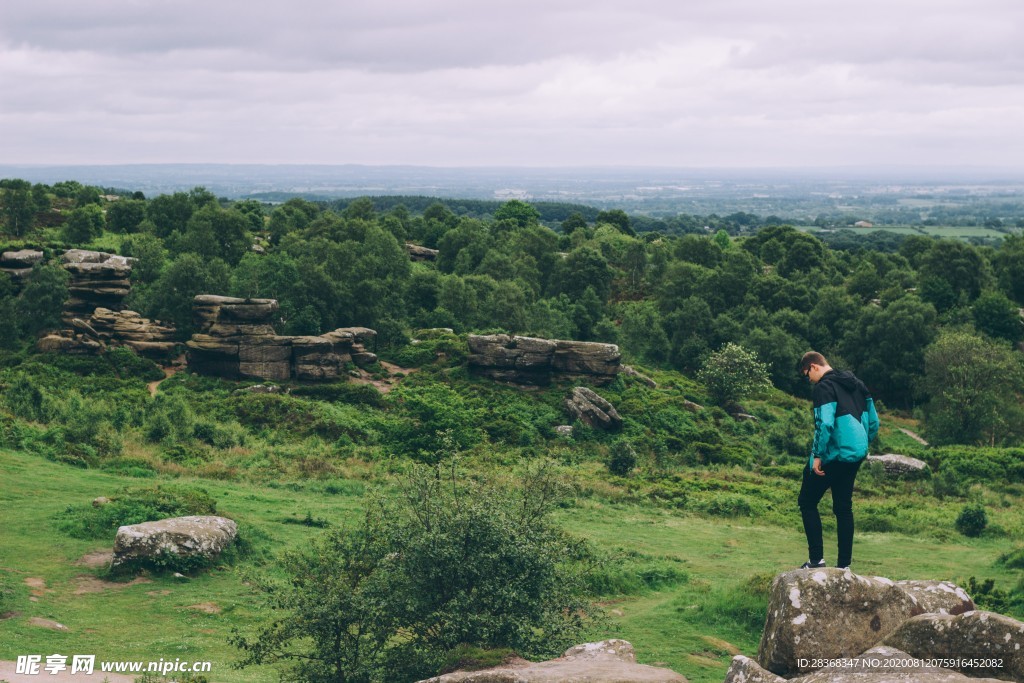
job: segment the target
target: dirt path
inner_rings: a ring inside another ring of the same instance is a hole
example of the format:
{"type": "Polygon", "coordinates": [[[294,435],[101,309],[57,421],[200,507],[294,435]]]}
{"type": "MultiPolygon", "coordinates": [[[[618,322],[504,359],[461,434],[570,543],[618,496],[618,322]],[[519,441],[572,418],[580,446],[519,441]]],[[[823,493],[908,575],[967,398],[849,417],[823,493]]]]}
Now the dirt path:
{"type": "Polygon", "coordinates": [[[156,396],[158,388],[161,383],[175,374],[182,369],[182,365],[175,364],[173,365],[162,368],[164,373],[164,378],[156,381],[150,382],[147,386],[149,393],[152,397],[156,396]]]}
{"type": "Polygon", "coordinates": [[[899,432],[900,431],[924,446],[928,446],[930,444],[917,434],[909,429],[903,428],[899,428],[899,432]]]}
{"type": "Polygon", "coordinates": [[[385,379],[375,379],[368,373],[361,371],[359,377],[351,377],[350,382],[357,384],[368,384],[377,388],[380,393],[385,394],[394,388],[395,384],[403,378],[397,375],[406,376],[417,372],[419,368],[404,368],[394,364],[383,361],[378,362],[386,371],[388,375],[385,379]]]}

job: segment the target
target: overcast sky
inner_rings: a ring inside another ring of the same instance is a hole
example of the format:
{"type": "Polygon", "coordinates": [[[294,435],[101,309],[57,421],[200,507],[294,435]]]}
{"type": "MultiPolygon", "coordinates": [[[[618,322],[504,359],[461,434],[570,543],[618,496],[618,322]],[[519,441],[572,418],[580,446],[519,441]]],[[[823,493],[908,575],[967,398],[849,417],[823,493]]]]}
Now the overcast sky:
{"type": "Polygon", "coordinates": [[[784,167],[861,165],[1024,166],[1024,3],[1019,0],[640,0],[378,0],[374,2],[315,0],[225,2],[218,0],[7,0],[0,11],[0,163],[88,164],[177,162],[411,164],[441,166],[571,166],[784,167]]]}

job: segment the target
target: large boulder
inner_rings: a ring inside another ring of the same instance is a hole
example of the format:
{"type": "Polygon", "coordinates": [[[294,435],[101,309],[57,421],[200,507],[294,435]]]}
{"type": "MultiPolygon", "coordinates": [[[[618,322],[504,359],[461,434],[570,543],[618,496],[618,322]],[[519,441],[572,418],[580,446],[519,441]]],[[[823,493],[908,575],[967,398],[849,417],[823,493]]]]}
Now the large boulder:
{"type": "Polygon", "coordinates": [[[169,558],[190,562],[203,563],[214,559],[237,538],[237,524],[232,520],[217,516],[186,516],[119,527],[115,540],[112,567],[116,568],[133,564],[144,564],[150,562],[164,562],[169,558]]]}
{"type": "Polygon", "coordinates": [[[971,611],[961,614],[922,614],[906,621],[884,639],[885,644],[922,659],[948,659],[952,668],[974,677],[989,676],[1024,681],[1024,623],[1006,616],[986,611],[971,611]],[[990,666],[997,660],[1001,666],[990,666]]]}
{"type": "Polygon", "coordinates": [[[467,339],[470,352],[468,359],[469,366],[477,372],[495,379],[521,384],[546,384],[555,376],[570,378],[586,377],[587,381],[602,384],[612,381],[620,370],[621,353],[616,345],[564,340],[553,340],[538,338],[498,334],[494,335],[470,335],[467,339]]]}
{"type": "Polygon", "coordinates": [[[766,623],[759,648],[758,661],[763,668],[786,677],[811,671],[812,660],[857,656],[895,631],[906,620],[929,609],[950,611],[963,609],[966,600],[970,600],[963,591],[935,589],[915,581],[903,586],[886,578],[857,576],[848,570],[826,568],[810,570],[796,570],[777,575],[771,588],[766,623]]]}
{"type": "Polygon", "coordinates": [[[880,463],[887,475],[894,478],[912,478],[923,476],[928,470],[928,465],[924,461],[901,454],[885,454],[881,455],[869,455],[866,459],[868,464],[875,463],[880,463]]]}
{"type": "Polygon", "coordinates": [[[587,387],[575,387],[565,401],[565,406],[572,417],[592,427],[604,430],[614,430],[620,428],[622,424],[622,419],[612,404],[587,387]]]}
{"type": "Polygon", "coordinates": [[[685,683],[687,678],[671,670],[636,663],[635,653],[631,644],[623,640],[613,639],[604,641],[579,645],[569,649],[560,658],[539,663],[521,662],[500,667],[475,672],[455,672],[428,679],[419,683],[650,683],[685,683]]]}
{"type": "MultiPolygon", "coordinates": [[[[978,678],[969,678],[955,671],[937,666],[930,662],[894,648],[885,646],[877,646],[856,657],[840,660],[811,674],[797,678],[791,679],[791,683],[965,683],[969,681],[978,681],[978,678]]],[[[980,680],[993,683],[999,679],[985,678],[980,680]]]]}

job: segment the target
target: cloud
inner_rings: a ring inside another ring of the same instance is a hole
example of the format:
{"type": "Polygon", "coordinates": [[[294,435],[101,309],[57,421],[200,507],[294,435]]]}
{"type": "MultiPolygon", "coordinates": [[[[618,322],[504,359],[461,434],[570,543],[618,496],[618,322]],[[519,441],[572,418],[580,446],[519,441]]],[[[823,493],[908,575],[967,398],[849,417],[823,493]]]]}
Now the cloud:
{"type": "Polygon", "coordinates": [[[225,162],[412,163],[436,165],[782,165],[860,163],[1016,164],[1022,144],[1024,46],[1020,42],[1024,8],[1011,0],[866,1],[850,7],[796,0],[704,0],[696,2],[527,0],[515,3],[450,0],[345,3],[311,0],[284,5],[257,0],[244,5],[191,1],[92,0],[37,0],[6,7],[0,34],[0,121],[5,130],[0,155],[7,162],[86,163],[200,161],[225,162]]]}

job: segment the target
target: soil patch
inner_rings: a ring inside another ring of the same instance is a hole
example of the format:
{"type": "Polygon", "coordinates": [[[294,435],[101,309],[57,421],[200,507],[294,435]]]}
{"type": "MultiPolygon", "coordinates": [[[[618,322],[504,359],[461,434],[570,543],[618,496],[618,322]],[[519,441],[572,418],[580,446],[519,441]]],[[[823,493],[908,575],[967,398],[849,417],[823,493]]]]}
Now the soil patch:
{"type": "Polygon", "coordinates": [[[0,621],[9,619],[18,616],[21,612],[13,611],[7,611],[9,612],[0,613],[0,621]]]}
{"type": "Polygon", "coordinates": [[[221,608],[214,603],[210,602],[188,605],[187,609],[203,612],[209,614],[218,614],[221,612],[221,608]]]}
{"type": "Polygon", "coordinates": [[[176,362],[176,364],[162,368],[164,373],[164,377],[163,379],[150,382],[147,386],[148,391],[151,396],[155,397],[159,386],[161,383],[175,374],[183,367],[176,362]]]}
{"type": "Polygon", "coordinates": [[[43,596],[47,591],[45,580],[37,577],[24,578],[24,582],[31,590],[31,595],[37,597],[43,596]]]}
{"type": "Polygon", "coordinates": [[[138,577],[129,582],[119,582],[105,581],[97,577],[89,575],[80,575],[73,578],[76,585],[74,594],[79,595],[104,592],[108,590],[122,590],[130,586],[139,584],[152,583],[152,580],[144,577],[138,577]]]}
{"type": "Polygon", "coordinates": [[[113,557],[113,551],[95,551],[85,555],[75,562],[76,565],[92,568],[103,568],[109,566],[113,557]]]}
{"type": "Polygon", "coordinates": [[[60,631],[69,631],[68,627],[55,621],[36,617],[33,617],[28,620],[29,625],[60,631]]]}

